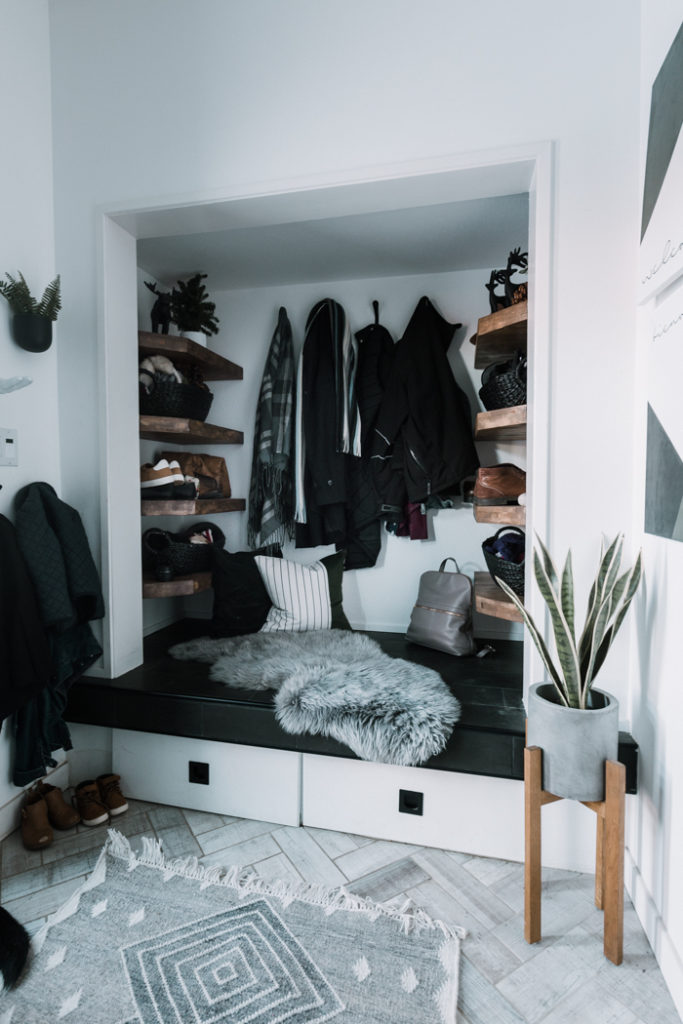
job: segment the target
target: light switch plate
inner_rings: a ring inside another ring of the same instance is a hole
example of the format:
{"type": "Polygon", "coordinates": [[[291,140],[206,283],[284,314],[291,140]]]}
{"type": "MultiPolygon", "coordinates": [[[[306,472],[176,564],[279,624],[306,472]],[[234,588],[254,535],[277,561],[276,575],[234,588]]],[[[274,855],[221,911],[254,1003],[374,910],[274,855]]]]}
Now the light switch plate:
{"type": "Polygon", "coordinates": [[[10,428],[0,428],[0,466],[18,466],[18,430],[10,428]]]}

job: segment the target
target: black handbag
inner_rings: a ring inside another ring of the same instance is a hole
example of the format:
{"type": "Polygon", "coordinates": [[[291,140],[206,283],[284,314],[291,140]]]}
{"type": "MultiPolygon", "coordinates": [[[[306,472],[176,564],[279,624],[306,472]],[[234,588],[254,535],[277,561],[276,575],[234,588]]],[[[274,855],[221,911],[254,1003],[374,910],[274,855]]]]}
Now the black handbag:
{"type": "Polygon", "coordinates": [[[412,613],[406,636],[412,642],[457,656],[464,656],[476,653],[472,627],[473,584],[469,576],[459,572],[456,560],[450,557],[443,560],[438,571],[427,571],[420,576],[417,600],[412,613]],[[454,561],[456,572],[444,570],[448,561],[454,561]]]}

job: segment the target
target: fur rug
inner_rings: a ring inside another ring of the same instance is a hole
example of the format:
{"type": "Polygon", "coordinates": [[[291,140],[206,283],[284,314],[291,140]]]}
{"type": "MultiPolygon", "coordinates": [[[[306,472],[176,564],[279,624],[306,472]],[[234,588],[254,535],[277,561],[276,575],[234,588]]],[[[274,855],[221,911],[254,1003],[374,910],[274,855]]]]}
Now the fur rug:
{"type": "Polygon", "coordinates": [[[275,689],[276,718],[285,732],[327,735],[345,744],[361,759],[400,765],[420,765],[443,749],[460,714],[460,705],[437,672],[401,659],[390,658],[368,635],[340,630],[291,633],[252,634],[244,637],[224,639],[200,638],[173,646],[169,652],[176,659],[211,663],[210,677],[232,687],[256,690],[275,689]]]}

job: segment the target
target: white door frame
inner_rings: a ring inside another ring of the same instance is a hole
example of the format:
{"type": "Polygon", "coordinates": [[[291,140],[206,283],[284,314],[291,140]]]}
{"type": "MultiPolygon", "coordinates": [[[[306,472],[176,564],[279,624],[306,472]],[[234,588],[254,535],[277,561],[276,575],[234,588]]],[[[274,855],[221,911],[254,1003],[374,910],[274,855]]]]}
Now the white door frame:
{"type": "MultiPolygon", "coordinates": [[[[529,414],[527,463],[530,483],[526,530],[549,537],[549,454],[551,446],[548,400],[552,365],[551,296],[554,200],[553,143],[541,143],[370,168],[343,173],[232,187],[224,191],[126,203],[99,209],[99,337],[101,401],[101,473],[102,575],[107,611],[103,627],[102,676],[114,678],[139,665],[143,659],[139,507],[137,377],[137,289],[136,238],[159,233],[165,219],[191,216],[194,206],[217,216],[230,213],[231,204],[261,204],[265,210],[274,199],[289,203],[293,211],[306,209],[306,216],[363,212],[377,187],[391,193],[393,209],[529,191],[530,203],[529,260],[529,414]]],[[[525,643],[525,684],[539,676],[532,645],[525,643]]],[[[545,617],[527,577],[527,602],[535,616],[545,617]]]]}

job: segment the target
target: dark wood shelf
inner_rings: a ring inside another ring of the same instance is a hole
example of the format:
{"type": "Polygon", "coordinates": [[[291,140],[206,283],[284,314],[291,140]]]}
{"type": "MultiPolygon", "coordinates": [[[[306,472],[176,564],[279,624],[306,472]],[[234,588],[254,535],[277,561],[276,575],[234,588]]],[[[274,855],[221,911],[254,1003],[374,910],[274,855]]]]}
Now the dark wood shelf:
{"type": "Polygon", "coordinates": [[[527,326],[528,302],[524,301],[510,306],[479,319],[477,332],[470,340],[476,345],[474,366],[479,369],[484,368],[491,363],[511,358],[518,349],[525,352],[527,345],[527,326]]]}
{"type": "Polygon", "coordinates": [[[246,507],[246,500],[241,498],[223,499],[171,500],[142,500],[141,505],[141,515],[146,516],[164,515],[169,516],[190,516],[195,515],[199,516],[238,511],[244,511],[246,507]]]}
{"type": "Polygon", "coordinates": [[[195,420],[185,418],[165,417],[140,415],[140,437],[144,439],[161,441],[173,444],[243,444],[243,432],[195,420]]]}
{"type": "Polygon", "coordinates": [[[476,417],[474,435],[475,440],[501,441],[526,440],[527,414],[527,406],[524,405],[478,413],[476,417]]]}
{"type": "Polygon", "coordinates": [[[481,506],[474,504],[474,517],[476,522],[481,523],[495,524],[499,526],[506,525],[521,527],[525,526],[526,522],[526,507],[517,505],[481,506]]]}
{"type": "Polygon", "coordinates": [[[143,598],[151,598],[179,596],[187,596],[212,588],[212,574],[209,570],[189,575],[179,576],[169,581],[158,581],[153,575],[143,574],[143,598]]]}
{"type": "Polygon", "coordinates": [[[164,355],[170,358],[174,364],[181,368],[185,365],[199,365],[204,380],[243,380],[243,368],[211,350],[185,337],[140,331],[138,335],[138,347],[141,358],[156,354],[164,355]]]}
{"type": "Polygon", "coordinates": [[[512,601],[497,584],[490,573],[482,571],[474,573],[475,609],[482,614],[515,622],[523,622],[522,616],[512,601]]]}

